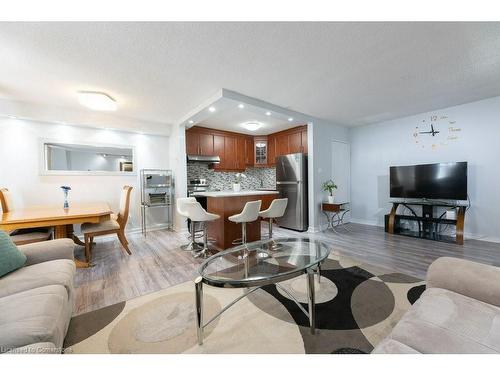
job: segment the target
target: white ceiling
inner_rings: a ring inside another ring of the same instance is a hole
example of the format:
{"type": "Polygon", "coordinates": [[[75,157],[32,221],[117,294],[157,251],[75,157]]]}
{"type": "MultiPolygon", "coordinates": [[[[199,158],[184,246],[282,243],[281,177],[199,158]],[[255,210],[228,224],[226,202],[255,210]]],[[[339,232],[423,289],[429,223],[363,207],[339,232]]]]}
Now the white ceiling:
{"type": "Polygon", "coordinates": [[[274,106],[266,108],[266,104],[259,101],[258,103],[250,103],[246,102],[244,97],[240,100],[227,98],[223,92],[221,97],[211,103],[209,107],[213,107],[216,111],[212,113],[205,107],[189,118],[195,122],[191,123],[187,122],[186,125],[191,126],[197,125],[198,126],[235,132],[253,135],[266,135],[280,131],[307,123],[301,115],[297,116],[289,111],[287,111],[274,106]],[[243,125],[249,122],[257,122],[262,126],[257,130],[253,131],[246,129],[243,125]],[[245,106],[242,108],[238,107],[241,105],[245,106]]]}
{"type": "Polygon", "coordinates": [[[366,124],[500,95],[500,23],[177,23],[0,23],[0,99],[30,102],[54,107],[79,108],[75,94],[76,90],[103,90],[118,101],[117,116],[166,124],[176,123],[218,89],[227,88],[280,106],[345,125],[366,124]]]}

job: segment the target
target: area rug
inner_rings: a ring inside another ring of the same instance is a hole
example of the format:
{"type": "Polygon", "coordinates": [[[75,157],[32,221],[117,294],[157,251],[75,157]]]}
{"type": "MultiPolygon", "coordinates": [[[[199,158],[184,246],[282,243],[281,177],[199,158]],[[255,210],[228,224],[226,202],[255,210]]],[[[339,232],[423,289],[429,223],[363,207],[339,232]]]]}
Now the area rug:
{"type": "MultiPolygon", "coordinates": [[[[238,302],[205,329],[203,345],[199,346],[196,339],[194,282],[187,282],[170,288],[74,317],[71,321],[65,344],[67,353],[336,353],[369,353],[386,336],[425,289],[424,281],[403,274],[358,262],[331,254],[322,267],[321,280],[315,282],[317,306],[317,330],[315,335],[311,335],[307,319],[297,305],[273,285],[264,287],[238,302]]],[[[223,289],[205,286],[204,291],[204,312],[206,321],[244,292],[240,289],[223,289]]],[[[299,277],[280,283],[307,309],[306,277],[299,277]]]]}

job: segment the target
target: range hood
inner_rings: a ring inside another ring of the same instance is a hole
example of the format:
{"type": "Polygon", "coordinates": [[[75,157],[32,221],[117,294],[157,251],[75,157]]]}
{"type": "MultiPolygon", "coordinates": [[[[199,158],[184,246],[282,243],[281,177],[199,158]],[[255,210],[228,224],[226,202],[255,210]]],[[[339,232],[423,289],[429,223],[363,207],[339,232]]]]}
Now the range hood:
{"type": "Polygon", "coordinates": [[[198,155],[187,155],[187,162],[190,163],[198,163],[215,164],[219,164],[220,162],[220,157],[218,156],[198,155]]]}

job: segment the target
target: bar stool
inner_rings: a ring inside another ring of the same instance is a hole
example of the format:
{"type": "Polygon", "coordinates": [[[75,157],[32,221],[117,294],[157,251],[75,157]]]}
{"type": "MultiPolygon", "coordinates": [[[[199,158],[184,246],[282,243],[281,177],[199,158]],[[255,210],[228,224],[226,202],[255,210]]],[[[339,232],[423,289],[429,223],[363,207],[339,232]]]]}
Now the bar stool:
{"type": "Polygon", "coordinates": [[[230,216],[228,219],[233,222],[242,224],[242,238],[237,240],[233,241],[233,244],[247,244],[247,237],[246,224],[257,220],[259,216],[259,213],[261,205],[261,200],[256,201],[251,201],[246,203],[241,213],[234,215],[230,216]]]}
{"type": "Polygon", "coordinates": [[[200,257],[200,256],[204,258],[208,256],[209,249],[208,244],[208,239],[207,224],[208,222],[216,220],[220,218],[220,215],[210,213],[203,209],[203,208],[199,202],[195,201],[196,202],[189,202],[184,205],[187,214],[192,223],[200,223],[202,228],[203,234],[203,246],[200,252],[196,252],[195,257],[200,257]]]}
{"type": "MultiPolygon", "coordinates": [[[[269,220],[268,228],[269,235],[269,239],[272,239],[273,227],[273,222],[275,219],[283,216],[285,212],[288,202],[288,198],[283,198],[279,199],[274,199],[268,209],[259,212],[260,217],[265,218],[269,220]]],[[[276,247],[274,243],[272,247],[276,247]]]]}
{"type": "MultiPolygon", "coordinates": [[[[195,226],[193,221],[191,221],[189,227],[189,243],[185,245],[181,245],[181,249],[187,251],[194,251],[200,246],[196,241],[196,235],[195,226]]],[[[176,202],[176,209],[178,214],[188,219],[188,213],[186,209],[186,204],[193,203],[197,202],[195,197],[188,197],[186,198],[178,198],[176,202]]]]}

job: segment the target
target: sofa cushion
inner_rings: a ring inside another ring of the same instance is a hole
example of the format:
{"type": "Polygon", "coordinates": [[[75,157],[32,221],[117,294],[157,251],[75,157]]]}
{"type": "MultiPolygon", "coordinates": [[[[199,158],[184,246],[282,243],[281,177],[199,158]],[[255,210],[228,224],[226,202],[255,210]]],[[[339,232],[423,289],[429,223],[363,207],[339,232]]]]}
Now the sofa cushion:
{"type": "Polygon", "coordinates": [[[500,353],[500,308],[445,289],[437,288],[430,288],[425,291],[419,299],[397,324],[388,338],[398,341],[415,350],[424,353],[500,353]]]}
{"type": "Polygon", "coordinates": [[[12,349],[36,343],[49,342],[53,343],[56,348],[61,348],[66,331],[69,319],[68,312],[68,298],[65,287],[59,285],[52,285],[38,288],[0,298],[0,346],[5,350],[12,349]]]}
{"type": "Polygon", "coordinates": [[[16,271],[4,276],[0,280],[0,298],[9,295],[48,285],[60,285],[66,288],[68,298],[72,298],[75,269],[75,265],[73,261],[65,259],[48,261],[21,268],[16,271]]]}
{"type": "Polygon", "coordinates": [[[8,234],[0,229],[0,277],[1,277],[21,267],[25,264],[27,258],[23,253],[19,251],[8,234]]]}
{"type": "Polygon", "coordinates": [[[412,348],[398,341],[391,339],[385,339],[378,344],[376,348],[372,352],[372,354],[419,354],[421,353],[412,348]]]}

